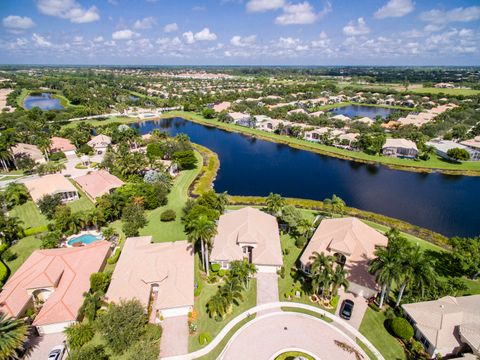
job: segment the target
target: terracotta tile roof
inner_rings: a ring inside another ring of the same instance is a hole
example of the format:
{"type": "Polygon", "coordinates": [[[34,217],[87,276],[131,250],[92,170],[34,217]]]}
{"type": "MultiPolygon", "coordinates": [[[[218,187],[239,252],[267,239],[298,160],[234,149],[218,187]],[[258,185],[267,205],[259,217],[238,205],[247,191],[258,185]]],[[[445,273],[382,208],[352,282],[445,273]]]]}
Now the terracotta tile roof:
{"type": "Polygon", "coordinates": [[[24,184],[27,188],[34,202],[38,202],[43,196],[48,195],[52,195],[67,192],[77,192],[77,190],[73,184],[61,174],[51,174],[40,177],[36,179],[26,181],[24,184]]]}
{"type": "Polygon", "coordinates": [[[278,226],[276,218],[257,209],[249,207],[227,213],[221,216],[218,223],[217,234],[213,241],[213,246],[210,258],[213,261],[228,261],[241,260],[245,257],[239,244],[253,244],[255,247],[252,252],[252,262],[256,265],[282,266],[283,262],[279,232],[278,226]]]}
{"type": "Polygon", "coordinates": [[[63,151],[61,152],[70,151],[75,151],[76,149],[75,145],[72,144],[69,139],[58,137],[52,137],[51,140],[51,146],[50,148],[54,151],[63,151]]]}
{"type": "Polygon", "coordinates": [[[95,136],[87,143],[89,146],[94,148],[101,147],[101,148],[106,147],[111,144],[111,138],[108,136],[101,134],[96,136],[95,136]]]}
{"type": "Polygon", "coordinates": [[[120,187],[125,183],[122,180],[104,170],[100,170],[86,175],[75,178],[75,180],[84,192],[93,200],[105,194],[108,194],[111,190],[120,187]]]}
{"type": "Polygon", "coordinates": [[[66,248],[42,250],[36,250],[5,284],[0,295],[0,311],[4,312],[13,317],[21,316],[31,303],[31,291],[36,289],[53,288],[53,292],[45,302],[34,320],[33,325],[44,325],[77,320],[77,312],[83,302],[83,293],[89,290],[90,285],[89,280],[90,274],[101,270],[110,249],[110,243],[103,241],[99,241],[90,245],[77,248],[66,248]]]}
{"type": "Polygon", "coordinates": [[[345,218],[325,219],[321,222],[300,258],[301,263],[308,266],[311,262],[311,258],[314,252],[323,253],[327,255],[333,255],[336,253],[341,253],[346,256],[346,261],[345,268],[349,273],[349,281],[368,288],[376,290],[377,286],[373,276],[368,273],[368,261],[374,258],[374,251],[377,246],[386,246],[388,241],[386,237],[377,231],[356,218],[350,217],[345,218]]]}
{"type": "Polygon", "coordinates": [[[138,299],[146,308],[149,303],[151,288],[152,284],[157,284],[159,288],[156,309],[163,309],[188,306],[194,306],[194,260],[192,246],[186,241],[181,241],[162,243],[151,243],[152,236],[127,238],[120,257],[113,274],[112,279],[106,295],[108,301],[118,302],[122,299],[138,299]]]}

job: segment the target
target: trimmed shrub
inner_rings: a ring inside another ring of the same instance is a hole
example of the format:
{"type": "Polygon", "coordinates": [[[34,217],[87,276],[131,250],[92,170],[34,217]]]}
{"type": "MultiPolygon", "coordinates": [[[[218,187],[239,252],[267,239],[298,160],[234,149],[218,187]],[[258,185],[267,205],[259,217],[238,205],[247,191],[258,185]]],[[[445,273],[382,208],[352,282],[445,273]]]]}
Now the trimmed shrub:
{"type": "Polygon", "coordinates": [[[85,323],[77,323],[70,326],[65,329],[65,333],[66,333],[69,346],[73,349],[78,349],[90,341],[93,337],[95,333],[92,325],[89,323],[83,322],[85,323]]]}
{"type": "Polygon", "coordinates": [[[174,221],[176,218],[176,214],[174,210],[168,209],[161,213],[160,220],[163,222],[167,222],[174,221]]]}
{"type": "Polygon", "coordinates": [[[221,269],[218,271],[218,276],[222,277],[225,276],[225,270],[221,269]]]}
{"type": "Polygon", "coordinates": [[[116,264],[116,263],[118,260],[121,253],[121,249],[119,248],[117,248],[113,256],[107,259],[107,263],[110,264],[116,264]]]}
{"type": "Polygon", "coordinates": [[[216,263],[212,263],[210,267],[211,267],[211,271],[216,273],[217,272],[220,270],[220,264],[216,263]]]}
{"type": "Polygon", "coordinates": [[[295,239],[295,246],[298,248],[303,248],[307,242],[307,241],[306,237],[302,236],[299,236],[299,237],[295,239]]]}
{"type": "Polygon", "coordinates": [[[109,284],[111,280],[111,276],[112,274],[108,272],[107,273],[103,272],[99,272],[97,273],[92,273],[90,276],[90,288],[93,294],[94,293],[98,291],[105,293],[109,284]]]}
{"type": "Polygon", "coordinates": [[[200,345],[206,345],[211,342],[212,338],[211,339],[211,334],[207,332],[202,332],[199,336],[198,340],[200,345]]]}
{"type": "Polygon", "coordinates": [[[144,339],[148,341],[159,341],[162,335],[163,328],[159,325],[149,323],[145,325],[145,328],[144,339]]]}
{"type": "Polygon", "coordinates": [[[60,152],[51,153],[49,157],[50,161],[56,161],[67,158],[66,157],[66,156],[63,152],[59,151],[60,152]]]}
{"type": "Polygon", "coordinates": [[[408,341],[409,340],[413,337],[414,333],[413,327],[411,325],[405,318],[399,317],[397,317],[392,320],[391,319],[390,325],[391,329],[395,335],[396,336],[404,341],[408,341]]]}

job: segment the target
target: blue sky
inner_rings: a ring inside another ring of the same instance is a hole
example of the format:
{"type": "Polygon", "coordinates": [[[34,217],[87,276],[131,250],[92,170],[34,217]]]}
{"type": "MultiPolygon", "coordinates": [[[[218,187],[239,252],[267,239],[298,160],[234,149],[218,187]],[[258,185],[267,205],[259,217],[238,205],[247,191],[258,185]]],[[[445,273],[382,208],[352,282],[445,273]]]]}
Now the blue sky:
{"type": "Polygon", "coordinates": [[[206,65],[210,64],[295,65],[480,65],[480,5],[479,1],[381,0],[356,1],[338,0],[210,0],[205,1],[171,0],[0,0],[0,63],[73,64],[206,65]]]}

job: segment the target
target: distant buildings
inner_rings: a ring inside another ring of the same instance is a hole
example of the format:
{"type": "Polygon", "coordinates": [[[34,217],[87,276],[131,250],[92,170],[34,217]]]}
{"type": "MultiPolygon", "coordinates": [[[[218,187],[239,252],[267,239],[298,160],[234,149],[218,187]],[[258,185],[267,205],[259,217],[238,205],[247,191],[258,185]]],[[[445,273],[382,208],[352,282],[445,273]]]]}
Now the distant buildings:
{"type": "Polygon", "coordinates": [[[36,203],[47,195],[60,195],[62,202],[67,202],[75,200],[79,198],[78,192],[74,185],[66,178],[60,174],[50,174],[34,179],[25,181],[24,185],[25,185],[31,196],[33,201],[36,203]]]}
{"type": "Polygon", "coordinates": [[[192,245],[185,241],[181,241],[161,243],[152,243],[152,236],[126,238],[122,252],[114,271],[110,285],[106,294],[108,302],[118,302],[123,299],[138,299],[145,308],[149,310],[152,315],[150,321],[155,322],[162,317],[186,316],[193,308],[194,302],[194,257],[192,245]]]}
{"type": "Polygon", "coordinates": [[[250,127],[252,126],[252,118],[249,114],[237,112],[232,112],[227,114],[227,116],[230,120],[232,122],[235,124],[243,126],[250,127]]]}
{"type": "Polygon", "coordinates": [[[76,247],[42,250],[36,250],[10,278],[4,286],[0,294],[0,311],[14,318],[22,318],[28,309],[34,309],[38,312],[34,319],[33,324],[41,335],[60,332],[77,320],[79,311],[84,299],[83,294],[90,289],[90,275],[103,269],[107,257],[110,251],[110,243],[106,241],[100,241],[81,247],[76,247]]]}
{"type": "Polygon", "coordinates": [[[378,290],[374,276],[368,272],[368,262],[374,258],[374,251],[377,246],[386,246],[388,241],[386,237],[356,218],[348,217],[349,218],[323,219],[300,257],[300,263],[302,271],[309,273],[313,254],[316,252],[335,257],[338,265],[342,266],[348,271],[348,279],[350,283],[348,291],[360,296],[367,298],[375,296],[378,290]]]}
{"type": "MultiPolygon", "coordinates": [[[[462,143],[459,143],[447,140],[442,140],[436,139],[438,140],[432,140],[425,144],[435,148],[438,155],[448,160],[455,160],[450,158],[447,154],[449,150],[457,148],[462,149],[468,152],[470,156],[470,161],[476,161],[480,160],[480,149],[476,149],[473,147],[467,146],[462,143]]],[[[469,143],[467,140],[467,144],[469,143]]]]}
{"type": "Polygon", "coordinates": [[[418,149],[415,142],[405,139],[401,139],[387,138],[385,143],[382,148],[382,154],[385,156],[389,156],[401,158],[415,158],[418,154],[418,149]]]}
{"type": "Polygon", "coordinates": [[[255,264],[259,272],[266,272],[275,273],[283,264],[283,259],[278,226],[276,218],[255,208],[247,207],[238,210],[228,212],[222,215],[219,220],[217,230],[217,234],[213,240],[213,244],[210,259],[211,263],[216,263],[220,265],[222,269],[229,269],[231,261],[247,259],[250,263],[255,264]]]}
{"type": "Polygon", "coordinates": [[[480,295],[473,295],[471,296],[456,297],[448,296],[436,300],[402,305],[406,317],[415,328],[415,336],[424,346],[426,351],[434,358],[437,354],[444,356],[454,355],[461,351],[472,351],[474,355],[480,355],[480,295]]]}

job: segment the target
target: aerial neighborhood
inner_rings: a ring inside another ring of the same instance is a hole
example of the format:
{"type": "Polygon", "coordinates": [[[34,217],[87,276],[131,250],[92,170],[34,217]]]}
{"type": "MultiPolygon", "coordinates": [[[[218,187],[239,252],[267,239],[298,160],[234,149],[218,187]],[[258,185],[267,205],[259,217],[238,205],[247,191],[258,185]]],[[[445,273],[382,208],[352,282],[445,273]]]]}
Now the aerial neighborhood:
{"type": "Polygon", "coordinates": [[[242,68],[31,67],[5,68],[0,74],[6,108],[0,114],[0,285],[0,338],[0,358],[11,359],[210,359],[473,359],[480,356],[480,239],[478,235],[478,176],[480,172],[480,96],[478,70],[442,68],[433,73],[423,69],[407,84],[404,79],[412,75],[409,71],[386,68],[264,69],[257,74],[242,68]]]}

